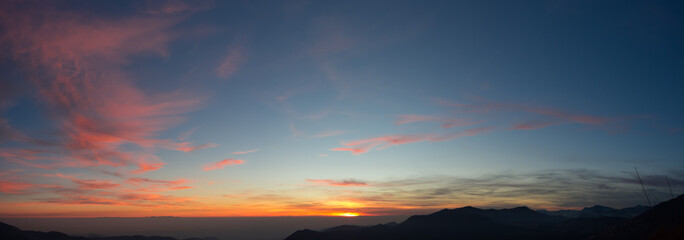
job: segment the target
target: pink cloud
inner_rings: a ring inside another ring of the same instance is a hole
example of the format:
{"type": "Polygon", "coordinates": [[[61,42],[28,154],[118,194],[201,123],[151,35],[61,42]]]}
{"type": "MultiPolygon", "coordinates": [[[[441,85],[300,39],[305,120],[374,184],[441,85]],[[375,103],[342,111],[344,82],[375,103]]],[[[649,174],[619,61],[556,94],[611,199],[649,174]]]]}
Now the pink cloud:
{"type": "Polygon", "coordinates": [[[253,150],[244,151],[240,151],[232,152],[231,154],[239,155],[240,154],[246,154],[255,152],[259,150],[260,149],[251,149],[253,150]]]}
{"type": "Polygon", "coordinates": [[[340,147],[342,148],[334,148],[330,150],[333,151],[349,151],[356,155],[365,153],[369,150],[361,148],[346,148],[340,147]]]}
{"type": "Polygon", "coordinates": [[[179,147],[176,148],[176,150],[186,152],[191,152],[202,149],[210,148],[214,147],[219,146],[218,144],[210,143],[203,144],[195,146],[190,146],[188,142],[184,142],[179,144],[179,147]]]}
{"type": "Polygon", "coordinates": [[[231,76],[243,65],[246,60],[245,51],[244,47],[233,47],[229,49],[229,50],[227,55],[219,66],[215,69],[216,73],[219,77],[225,78],[229,78],[231,76]]]}
{"type": "Polygon", "coordinates": [[[351,179],[339,181],[339,180],[319,179],[306,179],[306,181],[315,183],[320,184],[332,186],[347,186],[345,187],[352,186],[367,186],[369,185],[365,182],[357,180],[351,179]]]}
{"type": "Polygon", "coordinates": [[[205,171],[209,171],[219,169],[223,169],[224,166],[238,165],[244,163],[244,160],[236,159],[226,159],[224,160],[212,163],[210,163],[204,166],[203,169],[205,171]]]}
{"type": "MultiPolygon", "coordinates": [[[[183,121],[182,115],[197,108],[205,98],[193,96],[183,91],[150,94],[136,87],[133,81],[122,68],[131,62],[131,56],[143,54],[165,56],[169,54],[166,47],[174,36],[170,29],[181,19],[167,16],[137,17],[118,19],[98,18],[92,15],[63,12],[47,8],[16,8],[8,3],[0,13],[0,18],[4,32],[0,38],[1,44],[9,46],[9,53],[26,72],[26,76],[35,87],[50,110],[51,121],[57,125],[57,139],[31,141],[34,145],[51,151],[49,158],[38,154],[13,155],[14,160],[29,166],[50,168],[59,167],[82,167],[105,166],[115,167],[138,166],[137,173],[158,169],[163,165],[151,152],[157,147],[168,148],[173,143],[169,140],[155,138],[157,134],[183,121]]],[[[181,150],[193,150],[189,147],[181,150]]]]}

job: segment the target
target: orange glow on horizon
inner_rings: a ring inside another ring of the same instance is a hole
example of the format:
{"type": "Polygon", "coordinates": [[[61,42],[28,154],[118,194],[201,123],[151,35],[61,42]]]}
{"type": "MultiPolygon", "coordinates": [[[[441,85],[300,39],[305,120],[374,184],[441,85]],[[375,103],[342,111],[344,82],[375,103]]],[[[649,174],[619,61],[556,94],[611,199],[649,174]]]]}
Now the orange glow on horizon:
{"type": "Polygon", "coordinates": [[[345,212],[343,213],[333,213],[332,216],[351,217],[356,217],[361,215],[360,213],[350,212],[345,212]]]}

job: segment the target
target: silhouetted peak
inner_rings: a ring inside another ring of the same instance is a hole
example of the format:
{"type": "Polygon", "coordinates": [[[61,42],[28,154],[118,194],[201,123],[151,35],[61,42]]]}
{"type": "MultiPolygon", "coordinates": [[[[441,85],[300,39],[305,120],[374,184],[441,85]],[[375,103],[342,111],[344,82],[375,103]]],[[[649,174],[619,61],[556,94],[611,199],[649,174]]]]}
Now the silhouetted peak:
{"type": "Polygon", "coordinates": [[[617,210],[613,208],[600,205],[595,205],[591,207],[587,207],[583,208],[583,211],[612,211],[617,210]]]}
{"type": "Polygon", "coordinates": [[[362,228],[361,226],[351,225],[341,225],[339,226],[334,227],[324,230],[327,231],[342,231],[357,230],[362,228]]]}
{"type": "Polygon", "coordinates": [[[471,206],[467,206],[465,207],[452,209],[448,209],[446,208],[434,213],[427,215],[430,216],[438,216],[451,215],[465,213],[470,213],[482,211],[482,209],[476,208],[471,206]]]}
{"type": "Polygon", "coordinates": [[[525,206],[520,206],[518,207],[513,208],[510,210],[517,212],[532,212],[536,213],[537,212],[525,206]]]}

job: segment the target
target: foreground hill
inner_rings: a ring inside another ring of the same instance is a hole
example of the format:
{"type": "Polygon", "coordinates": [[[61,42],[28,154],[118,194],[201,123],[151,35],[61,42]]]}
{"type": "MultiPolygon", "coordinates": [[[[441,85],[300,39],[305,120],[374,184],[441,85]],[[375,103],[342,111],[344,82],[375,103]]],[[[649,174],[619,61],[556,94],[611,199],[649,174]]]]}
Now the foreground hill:
{"type": "Polygon", "coordinates": [[[299,240],[386,239],[396,240],[409,239],[597,239],[601,240],[616,239],[684,239],[684,195],[660,204],[650,209],[641,206],[619,210],[600,206],[596,206],[575,212],[573,217],[566,217],[558,215],[553,216],[534,211],[526,207],[496,210],[490,209],[486,210],[470,207],[443,210],[427,215],[412,216],[400,224],[381,224],[367,227],[351,226],[341,226],[322,231],[300,230],[287,237],[286,240],[299,240]],[[617,216],[633,216],[637,212],[644,212],[634,218],[616,217],[617,216]]]}
{"type": "Polygon", "coordinates": [[[642,239],[665,240],[671,239],[674,240],[680,240],[684,239],[684,194],[678,197],[659,204],[640,215],[621,224],[612,227],[600,233],[595,239],[599,240],[616,239],[642,239]]]}

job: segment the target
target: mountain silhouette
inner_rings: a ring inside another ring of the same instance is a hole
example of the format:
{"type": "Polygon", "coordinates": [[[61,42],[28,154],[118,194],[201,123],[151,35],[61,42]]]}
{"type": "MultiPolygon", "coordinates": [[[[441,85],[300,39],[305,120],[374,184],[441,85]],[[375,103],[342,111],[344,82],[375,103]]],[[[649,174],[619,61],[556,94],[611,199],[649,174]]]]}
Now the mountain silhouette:
{"type": "Polygon", "coordinates": [[[427,215],[416,215],[399,224],[381,224],[365,227],[348,225],[336,227],[321,231],[315,231],[307,229],[294,232],[285,240],[331,240],[354,239],[362,240],[379,239],[401,240],[408,239],[566,239],[594,239],[598,240],[621,239],[684,239],[684,194],[677,198],[657,205],[652,208],[638,206],[630,208],[618,209],[598,205],[580,210],[550,211],[534,211],[526,207],[496,210],[467,207],[452,209],[446,209],[427,215]]]}
{"type": "Polygon", "coordinates": [[[648,207],[639,205],[639,206],[632,207],[620,209],[613,208],[599,205],[596,205],[592,207],[587,207],[581,210],[562,210],[556,211],[538,210],[538,212],[548,215],[557,216],[561,216],[569,218],[594,218],[609,217],[628,218],[632,218],[637,216],[643,213],[651,208],[648,207]]]}

